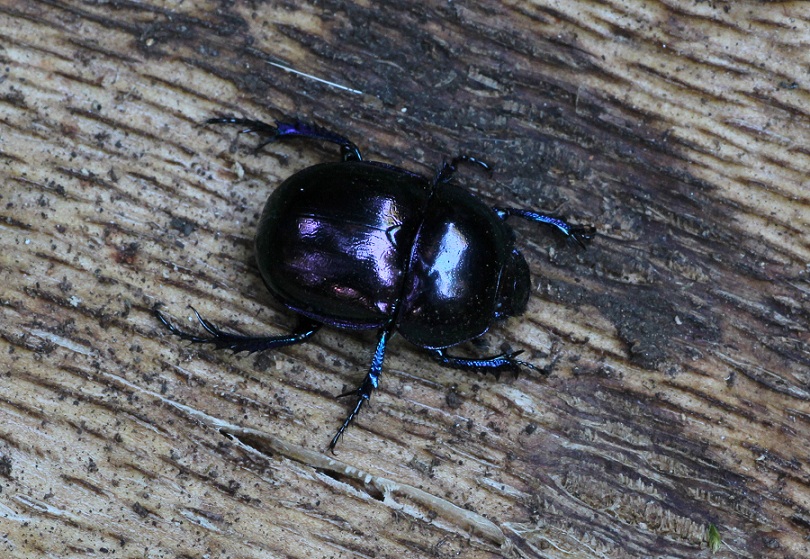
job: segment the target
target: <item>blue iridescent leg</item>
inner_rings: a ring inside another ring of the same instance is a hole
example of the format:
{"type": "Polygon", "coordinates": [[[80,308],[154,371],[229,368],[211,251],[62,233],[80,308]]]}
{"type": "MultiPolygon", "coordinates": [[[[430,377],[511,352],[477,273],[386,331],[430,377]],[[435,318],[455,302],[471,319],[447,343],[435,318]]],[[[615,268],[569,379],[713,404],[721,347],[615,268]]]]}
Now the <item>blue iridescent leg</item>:
{"type": "Polygon", "coordinates": [[[204,329],[209,333],[211,337],[203,337],[187,333],[177,328],[158,310],[154,310],[155,315],[171,333],[185,340],[199,344],[212,344],[217,349],[229,349],[236,353],[244,351],[251,353],[302,343],[308,339],[320,329],[321,324],[303,317],[299,317],[299,322],[294,332],[288,335],[259,337],[247,336],[223,332],[212,323],[202,317],[196,310],[192,308],[198,320],[204,329]]]}
{"type": "Polygon", "coordinates": [[[356,404],[336,433],[329,445],[329,450],[333,451],[344,432],[358,414],[364,403],[368,401],[374,389],[378,387],[387,342],[390,337],[391,333],[388,329],[384,329],[380,334],[372,362],[369,371],[360,386],[355,390],[344,393],[337,397],[343,397],[353,395],[357,396],[356,404]]]}
{"type": "Polygon", "coordinates": [[[571,238],[584,248],[586,242],[591,240],[595,235],[596,231],[595,227],[589,226],[573,226],[563,219],[553,216],[536,212],[531,210],[527,210],[515,208],[500,208],[496,207],[492,209],[504,220],[512,216],[519,217],[527,220],[550,225],[556,228],[569,238],[571,238]]]}
{"type": "Polygon", "coordinates": [[[508,353],[504,353],[490,357],[471,358],[454,356],[447,355],[443,349],[431,350],[432,357],[441,364],[453,368],[464,370],[480,372],[492,372],[497,378],[503,370],[511,371],[517,373],[522,366],[546,375],[547,372],[529,363],[515,359],[515,357],[523,352],[519,351],[508,353]]]}
{"type": "Polygon", "coordinates": [[[291,137],[301,137],[324,141],[338,145],[341,149],[341,154],[344,161],[361,161],[362,157],[358,147],[348,139],[336,133],[321,127],[299,121],[291,123],[276,121],[275,126],[261,121],[231,117],[223,117],[221,118],[213,118],[206,121],[207,124],[229,124],[243,126],[242,132],[255,132],[267,137],[255,148],[258,150],[277,139],[291,137]]]}

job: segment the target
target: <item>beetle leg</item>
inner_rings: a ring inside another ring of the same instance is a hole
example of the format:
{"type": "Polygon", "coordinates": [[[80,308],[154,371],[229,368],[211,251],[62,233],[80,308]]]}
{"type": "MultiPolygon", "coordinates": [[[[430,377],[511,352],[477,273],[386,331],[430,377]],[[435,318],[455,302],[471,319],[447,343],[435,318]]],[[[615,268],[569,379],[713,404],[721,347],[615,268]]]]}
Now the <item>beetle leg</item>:
{"type": "Polygon", "coordinates": [[[486,163],[474,157],[466,155],[460,155],[453,158],[449,163],[444,160],[441,167],[438,171],[434,179],[433,185],[448,182],[456,171],[457,169],[457,165],[462,162],[475,164],[478,165],[490,173],[492,172],[492,168],[486,163]]]}
{"type": "Polygon", "coordinates": [[[354,394],[357,396],[356,404],[336,433],[329,445],[329,450],[334,452],[334,448],[345,431],[357,415],[365,402],[369,400],[372,393],[378,386],[387,342],[391,334],[390,329],[385,329],[381,332],[369,371],[361,384],[356,390],[347,392],[340,395],[338,397],[348,396],[354,394]]]}
{"type": "Polygon", "coordinates": [[[442,365],[457,369],[480,372],[492,372],[497,378],[503,370],[508,370],[517,373],[521,367],[525,367],[543,374],[549,373],[529,363],[515,359],[522,351],[509,352],[489,357],[470,358],[447,355],[443,349],[437,349],[431,351],[432,356],[442,365]]]}
{"type": "Polygon", "coordinates": [[[209,333],[212,337],[203,337],[187,333],[177,328],[158,310],[154,310],[155,315],[168,329],[171,333],[183,339],[195,343],[204,344],[211,343],[218,349],[229,349],[236,353],[244,351],[251,353],[302,343],[311,337],[322,325],[307,318],[299,317],[299,322],[294,332],[288,335],[258,337],[241,335],[224,332],[209,321],[203,318],[196,310],[192,308],[198,320],[204,329],[209,333]]]}
{"type": "Polygon", "coordinates": [[[279,138],[292,137],[304,137],[329,142],[340,146],[343,161],[361,161],[362,157],[358,147],[348,139],[336,133],[324,128],[299,121],[292,123],[276,121],[275,126],[261,121],[231,117],[213,118],[206,121],[207,124],[232,124],[246,127],[241,132],[255,132],[267,137],[255,148],[258,150],[279,138]]]}
{"type": "Polygon", "coordinates": [[[531,221],[548,224],[556,228],[564,234],[578,243],[581,247],[585,248],[585,242],[589,241],[596,235],[596,229],[592,226],[573,226],[564,219],[545,214],[539,213],[534,211],[515,208],[501,208],[495,207],[493,209],[500,218],[504,220],[511,216],[519,217],[531,221]]]}

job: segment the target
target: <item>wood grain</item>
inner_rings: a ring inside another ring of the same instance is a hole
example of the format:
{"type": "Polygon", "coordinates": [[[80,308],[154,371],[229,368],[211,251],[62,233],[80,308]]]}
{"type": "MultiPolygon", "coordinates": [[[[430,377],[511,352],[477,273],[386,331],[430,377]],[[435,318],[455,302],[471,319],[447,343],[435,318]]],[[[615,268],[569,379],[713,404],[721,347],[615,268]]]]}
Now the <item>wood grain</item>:
{"type": "Polygon", "coordinates": [[[113,557],[806,557],[810,552],[810,320],[810,119],[810,10],[806,2],[547,1],[395,2],[45,2],[0,0],[0,468],[0,556],[16,558],[108,556],[113,557]],[[311,343],[267,354],[240,356],[185,344],[162,329],[151,312],[157,305],[189,329],[189,304],[220,326],[246,334],[287,332],[294,320],[265,292],[253,261],[252,238],[264,198],[283,178],[310,164],[335,158],[335,149],[291,142],[253,151],[257,138],[201,123],[227,113],[258,118],[301,117],[343,132],[359,143],[366,156],[430,175],[444,157],[470,152],[496,166],[493,178],[466,168],[457,180],[493,203],[550,209],[598,226],[600,235],[585,252],[528,223],[514,224],[537,285],[525,316],[494,327],[470,352],[519,349],[552,374],[496,380],[441,368],[415,348],[395,338],[387,354],[382,387],[332,456],[322,452],[348,408],[333,396],[360,383],[373,348],[373,335],[324,330],[311,343]],[[714,554],[708,548],[708,526],[716,526],[723,541],[714,554]]]}

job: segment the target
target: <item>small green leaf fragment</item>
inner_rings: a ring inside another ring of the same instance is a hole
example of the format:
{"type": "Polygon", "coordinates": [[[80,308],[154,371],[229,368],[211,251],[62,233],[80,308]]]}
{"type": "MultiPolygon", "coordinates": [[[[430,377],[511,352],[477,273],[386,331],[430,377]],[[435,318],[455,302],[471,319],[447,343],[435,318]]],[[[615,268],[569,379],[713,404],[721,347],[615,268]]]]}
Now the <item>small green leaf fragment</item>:
{"type": "Polygon", "coordinates": [[[718,528],[713,524],[709,524],[707,530],[707,534],[708,546],[712,553],[719,551],[722,541],[718,528]]]}

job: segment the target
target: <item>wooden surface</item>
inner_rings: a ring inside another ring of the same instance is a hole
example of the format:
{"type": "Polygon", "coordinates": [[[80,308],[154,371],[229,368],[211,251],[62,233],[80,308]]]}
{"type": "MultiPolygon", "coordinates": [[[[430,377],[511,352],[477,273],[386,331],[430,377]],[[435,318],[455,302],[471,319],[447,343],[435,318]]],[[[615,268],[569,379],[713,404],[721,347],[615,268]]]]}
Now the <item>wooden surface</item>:
{"type": "Polygon", "coordinates": [[[810,226],[810,7],[807,2],[525,1],[345,3],[341,2],[0,2],[0,557],[246,558],[393,557],[808,557],[810,532],[810,339],[808,335],[810,226]],[[526,315],[497,326],[469,353],[519,349],[552,374],[496,379],[443,369],[398,337],[390,345],[381,388],[333,455],[322,452],[350,405],[333,397],[360,382],[371,357],[374,335],[325,330],[307,345],[249,357],[192,346],[167,334],[151,313],[156,304],[187,329],[190,305],[224,328],[247,333],[286,333],[294,321],[264,290],[253,260],[252,238],[261,206],[271,189],[299,168],[336,157],[335,149],[290,142],[252,151],[258,138],[200,124],[221,113],[263,118],[300,117],[346,132],[367,156],[430,175],[444,157],[469,152],[495,165],[494,176],[465,168],[457,180],[493,203],[552,209],[599,227],[600,236],[583,252],[534,225],[513,223],[536,286],[526,315]],[[708,548],[707,527],[716,526],[722,542],[714,555],[708,548]]]}

